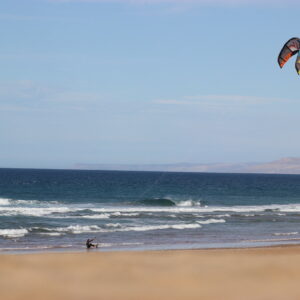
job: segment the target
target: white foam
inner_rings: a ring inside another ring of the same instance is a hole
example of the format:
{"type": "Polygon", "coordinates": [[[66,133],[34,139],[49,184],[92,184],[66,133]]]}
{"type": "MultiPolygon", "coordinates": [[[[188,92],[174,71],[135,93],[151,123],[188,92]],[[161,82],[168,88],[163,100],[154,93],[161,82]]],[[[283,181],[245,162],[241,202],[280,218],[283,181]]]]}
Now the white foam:
{"type": "Polygon", "coordinates": [[[205,225],[204,224],[222,223],[224,223],[227,222],[223,219],[209,219],[207,220],[201,221],[197,221],[197,223],[205,225]]]}
{"type": "Polygon", "coordinates": [[[287,236],[300,234],[297,232],[289,232],[283,233],[284,232],[280,233],[275,233],[272,235],[279,236],[287,236]]]}
{"type": "Polygon", "coordinates": [[[141,231],[161,230],[164,229],[180,229],[178,230],[187,229],[201,228],[201,225],[196,223],[194,224],[184,224],[162,225],[154,225],[136,226],[122,227],[122,225],[118,223],[114,224],[115,223],[110,223],[105,225],[107,229],[102,228],[97,225],[71,225],[67,227],[45,228],[43,229],[49,231],[42,233],[46,235],[52,235],[49,233],[63,233],[80,234],[82,233],[115,232],[141,231]]]}
{"type": "Polygon", "coordinates": [[[145,243],[137,242],[128,242],[126,243],[127,242],[118,244],[119,245],[127,246],[134,245],[142,245],[145,243]]]}
{"type": "Polygon", "coordinates": [[[153,225],[130,227],[124,228],[116,231],[148,231],[155,230],[172,229],[181,229],[179,230],[186,229],[190,229],[199,228],[202,226],[198,224],[175,224],[173,225],[153,225]]]}
{"type": "Polygon", "coordinates": [[[53,229],[49,229],[52,230],[61,232],[74,233],[72,234],[89,233],[94,233],[103,231],[99,226],[95,225],[71,225],[67,227],[61,227],[53,229]]]}
{"type": "Polygon", "coordinates": [[[0,204],[1,206],[6,205],[4,206],[15,205],[51,205],[56,205],[60,203],[57,201],[48,201],[30,200],[15,200],[7,198],[0,198],[0,204]]]}
{"type": "Polygon", "coordinates": [[[191,200],[182,201],[177,204],[177,206],[167,207],[144,206],[116,207],[91,207],[89,203],[85,205],[76,206],[60,205],[55,202],[46,202],[35,200],[13,200],[4,198],[0,198],[0,216],[13,216],[18,215],[44,217],[42,216],[60,217],[59,214],[63,217],[99,219],[103,219],[108,218],[108,214],[114,217],[135,217],[142,213],[148,214],[155,213],[169,213],[173,215],[183,213],[191,213],[202,217],[201,215],[209,213],[221,213],[215,216],[216,218],[225,217],[230,217],[229,213],[244,213],[249,215],[258,212],[272,211],[277,213],[298,212],[300,213],[300,204],[276,205],[278,204],[264,205],[240,206],[200,206],[200,202],[195,202],[191,200]],[[87,209],[94,214],[90,215],[85,214],[82,216],[66,216],[62,215],[75,212],[82,212],[87,209]],[[38,206],[29,207],[24,204],[38,204],[38,206]]]}
{"type": "Polygon", "coordinates": [[[40,235],[53,236],[59,236],[64,235],[64,233],[52,232],[43,232],[39,233],[40,235]]]}
{"type": "Polygon", "coordinates": [[[98,247],[102,248],[111,247],[115,244],[109,243],[98,243],[98,247]]]}
{"type": "Polygon", "coordinates": [[[94,219],[108,219],[110,218],[110,214],[104,213],[103,214],[91,215],[78,216],[81,218],[94,219]]]}
{"type": "Polygon", "coordinates": [[[13,238],[22,237],[28,233],[28,230],[26,229],[0,229],[0,236],[11,238],[13,238]]]}
{"type": "Polygon", "coordinates": [[[45,204],[47,203],[36,200],[13,200],[12,199],[11,204],[18,204],[16,205],[20,204],[31,205],[38,204],[43,203],[41,204],[45,204]]]}
{"type": "Polygon", "coordinates": [[[220,218],[227,217],[231,217],[231,215],[229,214],[223,214],[219,215],[215,215],[215,217],[220,218]]]}
{"type": "Polygon", "coordinates": [[[289,205],[283,205],[277,209],[281,212],[300,212],[300,205],[298,204],[293,204],[289,205]]]}
{"type": "Polygon", "coordinates": [[[96,204],[92,207],[90,203],[85,204],[73,205],[59,204],[56,202],[46,202],[35,200],[13,200],[6,198],[0,198],[0,216],[31,216],[40,217],[63,218],[107,219],[111,217],[136,217],[142,213],[147,215],[154,214],[167,213],[173,218],[177,216],[177,214],[193,214],[195,217],[200,218],[207,217],[207,214],[212,213],[212,218],[221,218],[230,217],[230,214],[235,213],[241,213],[241,216],[250,217],[257,213],[269,212],[273,212],[277,214],[292,213],[300,213],[300,204],[289,204],[285,205],[273,204],[269,205],[227,206],[200,206],[200,202],[189,200],[179,202],[177,206],[167,207],[145,206],[138,206],[98,207],[102,204],[96,204]],[[88,214],[84,211],[88,209],[90,214],[88,214]],[[78,215],[72,215],[72,213],[76,213],[78,215]]]}
{"type": "Polygon", "coordinates": [[[112,216],[121,216],[122,215],[121,212],[118,211],[116,212],[111,213],[112,216]]]}
{"type": "Polygon", "coordinates": [[[118,211],[113,213],[110,215],[115,216],[124,216],[126,217],[137,216],[140,214],[138,213],[122,213],[118,211]]]}
{"type": "Polygon", "coordinates": [[[58,245],[49,246],[45,245],[45,246],[25,247],[16,247],[0,248],[0,251],[3,252],[8,251],[12,251],[35,250],[49,249],[64,248],[70,248],[74,246],[70,244],[68,245],[62,245],[56,246],[58,245]]]}
{"type": "Polygon", "coordinates": [[[270,204],[270,205],[236,206],[197,206],[187,207],[183,206],[169,207],[129,207],[107,208],[91,208],[91,210],[96,212],[119,213],[158,213],[162,212],[181,213],[211,213],[218,212],[231,213],[229,212],[245,213],[270,211],[287,212],[300,212],[300,204],[279,205],[275,204],[270,204]]]}
{"type": "Polygon", "coordinates": [[[10,200],[12,199],[4,198],[0,198],[0,204],[1,206],[6,205],[10,205],[10,200]]]}
{"type": "Polygon", "coordinates": [[[190,229],[199,228],[202,226],[198,224],[179,224],[177,225],[171,225],[170,228],[175,229],[190,229]]]}
{"type": "Polygon", "coordinates": [[[168,215],[168,217],[172,218],[176,218],[178,217],[174,214],[170,214],[172,215],[168,215]]]}
{"type": "Polygon", "coordinates": [[[124,213],[120,215],[122,216],[129,217],[141,215],[138,213],[124,213]]]}
{"type": "Polygon", "coordinates": [[[54,213],[66,213],[74,211],[67,207],[45,207],[41,208],[33,207],[0,207],[0,216],[14,216],[18,215],[31,216],[35,216],[39,217],[43,216],[47,216],[54,213]]]}
{"type": "Polygon", "coordinates": [[[275,242],[288,241],[286,242],[293,241],[300,241],[300,238],[277,238],[273,239],[268,239],[252,240],[246,240],[243,242],[256,242],[254,243],[261,242],[275,242]]]}
{"type": "Polygon", "coordinates": [[[69,233],[73,234],[90,233],[105,232],[109,232],[100,228],[99,226],[95,225],[80,225],[76,224],[78,225],[72,225],[65,227],[44,228],[42,229],[46,231],[47,232],[42,232],[39,234],[46,235],[54,235],[52,236],[59,235],[63,235],[69,233]]]}
{"type": "Polygon", "coordinates": [[[181,201],[177,203],[176,202],[176,206],[183,207],[200,206],[201,205],[200,201],[186,200],[185,201],[181,201]]]}

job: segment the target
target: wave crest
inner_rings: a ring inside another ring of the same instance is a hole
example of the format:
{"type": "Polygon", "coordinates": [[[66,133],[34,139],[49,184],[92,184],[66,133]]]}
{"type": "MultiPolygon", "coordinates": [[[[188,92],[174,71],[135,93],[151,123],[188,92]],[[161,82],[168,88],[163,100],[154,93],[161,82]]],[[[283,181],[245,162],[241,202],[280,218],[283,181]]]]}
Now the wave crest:
{"type": "Polygon", "coordinates": [[[2,236],[8,238],[15,238],[22,237],[28,233],[28,230],[26,229],[0,229],[0,236],[2,236]]]}
{"type": "Polygon", "coordinates": [[[134,203],[134,204],[138,204],[150,206],[175,206],[184,207],[199,206],[201,205],[200,201],[188,200],[175,200],[168,198],[151,198],[147,199],[140,200],[134,203]]]}
{"type": "Polygon", "coordinates": [[[279,233],[275,233],[272,235],[277,236],[287,236],[300,234],[297,232],[289,232],[283,233],[285,232],[281,232],[279,233]]]}
{"type": "Polygon", "coordinates": [[[213,219],[209,219],[202,221],[197,221],[197,223],[205,225],[204,224],[222,223],[224,223],[227,222],[223,219],[215,219],[211,218],[213,219]]]}
{"type": "Polygon", "coordinates": [[[170,199],[164,198],[152,198],[148,199],[144,199],[137,202],[137,204],[147,205],[152,206],[176,206],[176,203],[170,199]]]}

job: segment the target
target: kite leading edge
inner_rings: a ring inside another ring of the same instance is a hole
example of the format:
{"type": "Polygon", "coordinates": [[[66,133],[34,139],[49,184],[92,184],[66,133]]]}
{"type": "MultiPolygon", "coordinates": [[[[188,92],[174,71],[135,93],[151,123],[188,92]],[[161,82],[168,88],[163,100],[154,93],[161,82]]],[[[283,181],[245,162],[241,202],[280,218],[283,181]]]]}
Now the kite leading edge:
{"type": "Polygon", "coordinates": [[[299,53],[300,47],[300,38],[295,37],[290,39],[289,39],[284,45],[279,54],[278,59],[278,63],[281,68],[282,68],[289,59],[294,55],[298,53],[296,60],[295,67],[298,74],[299,76],[300,74],[300,51],[299,53]]]}

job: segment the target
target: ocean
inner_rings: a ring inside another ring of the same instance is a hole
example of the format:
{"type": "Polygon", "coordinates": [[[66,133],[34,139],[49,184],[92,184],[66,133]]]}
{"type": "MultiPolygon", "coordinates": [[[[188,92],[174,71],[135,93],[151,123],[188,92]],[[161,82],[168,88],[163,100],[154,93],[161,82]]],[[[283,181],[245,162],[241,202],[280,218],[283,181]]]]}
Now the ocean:
{"type": "Polygon", "coordinates": [[[26,169],[0,169],[0,253],[10,252],[17,253],[40,251],[85,251],[85,241],[89,238],[95,238],[95,242],[99,243],[99,248],[92,251],[183,249],[266,246],[270,245],[300,243],[300,175],[235,174],[146,172],[26,169]]]}

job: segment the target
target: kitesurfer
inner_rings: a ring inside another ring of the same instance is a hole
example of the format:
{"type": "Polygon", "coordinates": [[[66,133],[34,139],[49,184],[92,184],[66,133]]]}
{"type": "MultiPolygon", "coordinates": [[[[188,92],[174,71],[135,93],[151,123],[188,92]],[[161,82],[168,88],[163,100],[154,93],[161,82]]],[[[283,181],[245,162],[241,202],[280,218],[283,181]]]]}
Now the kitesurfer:
{"type": "Polygon", "coordinates": [[[98,246],[98,244],[93,244],[92,242],[96,239],[94,238],[92,239],[87,239],[86,244],[87,249],[93,248],[97,248],[98,246]]]}

